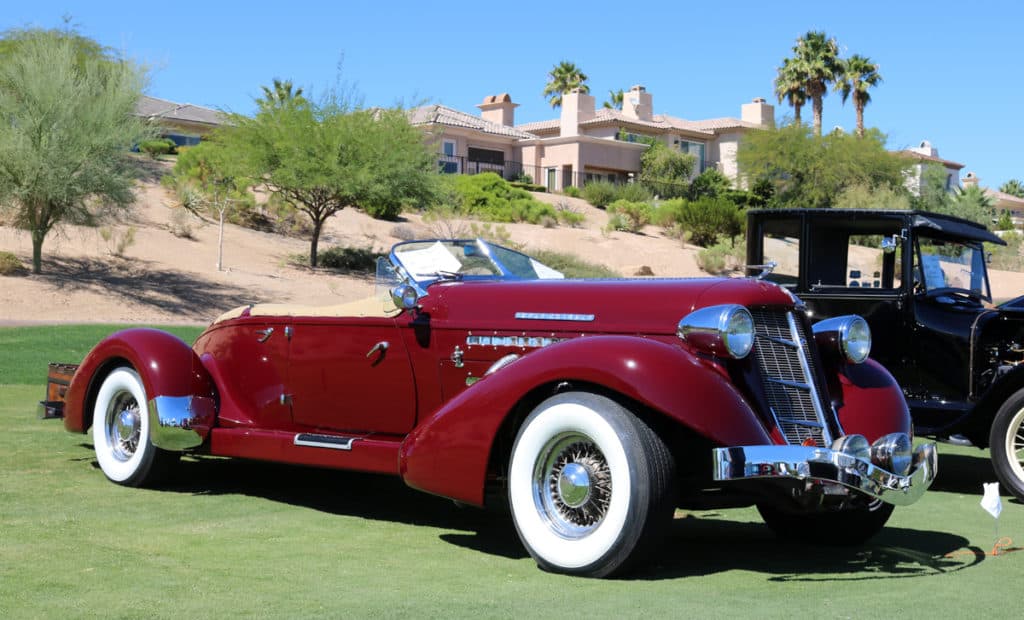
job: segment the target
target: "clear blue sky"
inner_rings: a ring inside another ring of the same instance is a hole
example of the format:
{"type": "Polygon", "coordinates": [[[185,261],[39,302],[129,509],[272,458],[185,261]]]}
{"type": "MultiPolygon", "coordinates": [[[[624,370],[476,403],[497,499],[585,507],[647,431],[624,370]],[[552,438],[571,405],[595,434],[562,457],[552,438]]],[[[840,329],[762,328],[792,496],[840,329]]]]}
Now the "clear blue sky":
{"type": "MultiPolygon", "coordinates": [[[[63,15],[71,15],[82,33],[152,67],[149,95],[244,113],[250,112],[261,85],[282,77],[316,94],[340,79],[360,94],[366,106],[436,102],[471,113],[486,95],[508,92],[518,104],[516,123],[557,117],[541,95],[549,69],[560,59],[572,61],[584,70],[599,106],[610,90],[642,83],[653,96],[655,112],[690,119],[739,116],[741,104],[759,96],[774,100],[772,85],[776,70],[798,36],[810,29],[821,29],[837,39],[844,55],[860,53],[879,63],[885,82],[873,92],[865,123],[883,130],[893,150],[930,140],[942,157],[962,163],[981,178],[982,185],[996,187],[1012,177],[1024,181],[1024,4],[1015,0],[796,2],[561,2],[522,0],[498,3],[449,1],[230,2],[181,0],[159,3],[109,1],[39,0],[4,4],[0,27],[59,26],[63,15]]],[[[824,99],[824,127],[854,128],[854,110],[833,93],[824,99]]],[[[792,110],[776,105],[779,120],[792,110]]]]}

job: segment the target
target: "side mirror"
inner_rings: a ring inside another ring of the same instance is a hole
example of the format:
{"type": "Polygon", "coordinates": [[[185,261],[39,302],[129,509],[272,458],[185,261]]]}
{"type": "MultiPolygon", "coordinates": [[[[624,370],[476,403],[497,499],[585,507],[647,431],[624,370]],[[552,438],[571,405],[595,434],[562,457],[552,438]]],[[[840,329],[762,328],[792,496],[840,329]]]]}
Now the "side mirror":
{"type": "Polygon", "coordinates": [[[883,237],[881,241],[881,248],[884,254],[891,254],[895,252],[900,242],[900,237],[895,234],[890,237],[883,237]]]}
{"type": "Polygon", "coordinates": [[[416,306],[418,299],[418,295],[416,289],[409,285],[400,285],[391,289],[392,300],[396,307],[403,309],[410,309],[416,306]]]}

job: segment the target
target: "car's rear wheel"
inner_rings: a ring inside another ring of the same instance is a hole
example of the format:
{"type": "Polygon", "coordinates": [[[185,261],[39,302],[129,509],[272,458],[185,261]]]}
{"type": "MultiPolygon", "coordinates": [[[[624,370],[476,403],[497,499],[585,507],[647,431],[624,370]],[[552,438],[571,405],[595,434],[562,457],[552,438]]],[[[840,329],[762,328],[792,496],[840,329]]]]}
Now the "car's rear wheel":
{"type": "Polygon", "coordinates": [[[162,450],[154,446],[150,439],[150,421],[147,412],[147,399],[145,389],[139,375],[131,368],[119,367],[106,376],[97,394],[93,415],[92,433],[95,452],[100,468],[111,481],[128,486],[143,486],[150,485],[162,479],[178,459],[178,454],[162,450]]]}
{"type": "Polygon", "coordinates": [[[1024,390],[1018,390],[1000,408],[995,417],[990,432],[990,454],[995,472],[1003,488],[1019,498],[1024,500],[1024,390]]]}
{"type": "Polygon", "coordinates": [[[671,453],[653,430],[612,399],[589,393],[569,392],[546,399],[528,416],[518,433],[511,455],[509,477],[509,500],[514,523],[524,545],[541,568],[555,572],[598,577],[609,576],[632,567],[654,547],[671,521],[674,505],[674,464],[671,453]]]}
{"type": "Polygon", "coordinates": [[[783,539],[813,544],[848,546],[863,544],[882,530],[893,512],[894,506],[878,499],[864,506],[832,512],[812,513],[808,514],[785,511],[770,504],[758,504],[757,508],[767,526],[778,536],[783,539]]]}

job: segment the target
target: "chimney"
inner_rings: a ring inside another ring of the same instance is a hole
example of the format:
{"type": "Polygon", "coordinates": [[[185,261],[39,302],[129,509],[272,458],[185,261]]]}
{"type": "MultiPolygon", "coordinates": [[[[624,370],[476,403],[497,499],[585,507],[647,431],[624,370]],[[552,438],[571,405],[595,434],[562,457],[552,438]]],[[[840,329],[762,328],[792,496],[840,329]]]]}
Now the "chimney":
{"type": "Polygon", "coordinates": [[[923,140],[918,147],[908,149],[912,152],[931,157],[938,157],[939,153],[937,149],[933,147],[931,143],[927,140],[923,140]]]}
{"type": "Polygon", "coordinates": [[[768,128],[775,126],[774,113],[774,106],[767,103],[765,99],[761,97],[753,98],[752,103],[746,103],[741,106],[741,120],[747,122],[755,124],[761,127],[768,128]]]}
{"type": "Polygon", "coordinates": [[[975,174],[974,172],[970,171],[965,175],[962,181],[964,188],[974,186],[978,186],[979,182],[979,178],[975,174]]]}
{"type": "Polygon", "coordinates": [[[560,122],[560,136],[563,137],[580,135],[579,124],[595,117],[595,98],[590,95],[583,93],[578,88],[562,94],[562,100],[560,122]]]}
{"type": "Polygon", "coordinates": [[[481,109],[481,117],[486,121],[509,127],[514,126],[514,109],[519,105],[512,102],[510,95],[506,93],[498,94],[485,97],[482,103],[475,106],[481,109]]]}
{"type": "Polygon", "coordinates": [[[651,121],[653,116],[653,108],[652,95],[646,92],[645,86],[640,85],[633,85],[628,92],[624,93],[622,111],[625,116],[646,121],[651,121]]]}

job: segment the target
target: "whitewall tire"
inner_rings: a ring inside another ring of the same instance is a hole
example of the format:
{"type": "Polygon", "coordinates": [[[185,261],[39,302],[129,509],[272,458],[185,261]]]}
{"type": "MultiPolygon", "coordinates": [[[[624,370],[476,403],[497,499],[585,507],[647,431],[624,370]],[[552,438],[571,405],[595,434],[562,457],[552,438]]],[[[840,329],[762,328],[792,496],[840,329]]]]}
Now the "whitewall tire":
{"type": "Polygon", "coordinates": [[[100,468],[111,481],[128,486],[143,486],[158,481],[179,455],[161,450],[152,445],[150,438],[150,422],[147,410],[148,399],[140,377],[134,370],[127,367],[121,367],[112,371],[104,380],[97,395],[93,412],[92,434],[95,452],[100,468]]]}
{"type": "Polygon", "coordinates": [[[512,517],[522,542],[541,568],[556,572],[599,577],[609,576],[635,566],[655,545],[670,522],[675,503],[674,466],[671,454],[658,436],[638,418],[611,399],[591,393],[569,392],[546,399],[527,417],[519,431],[511,454],[508,484],[512,517]]]}
{"type": "Polygon", "coordinates": [[[1011,493],[1018,498],[1024,500],[1024,390],[1019,390],[1008,398],[995,415],[990,432],[990,454],[995,472],[1004,490],[1011,493]]]}

